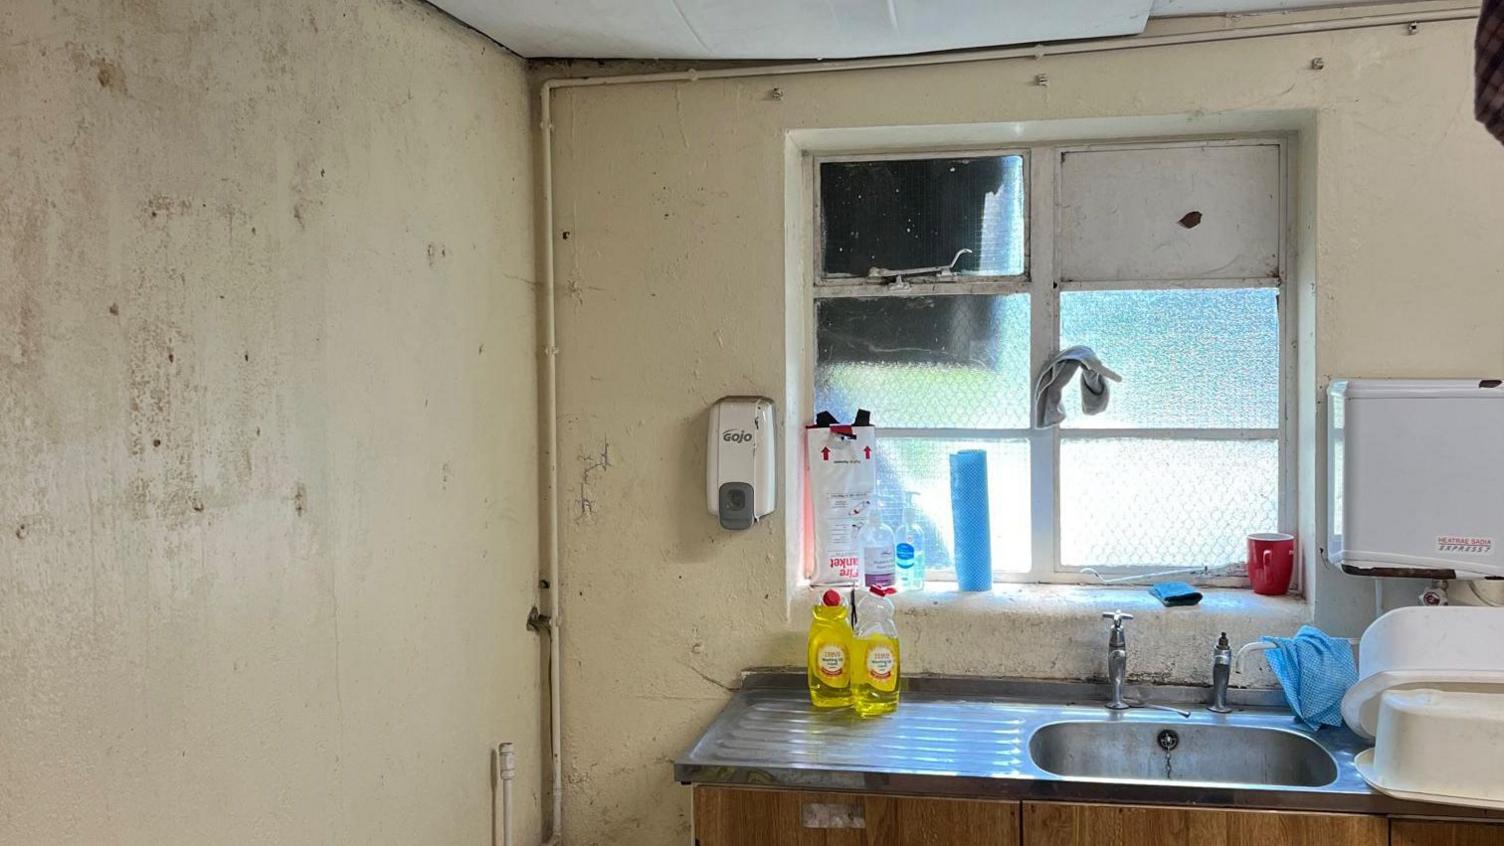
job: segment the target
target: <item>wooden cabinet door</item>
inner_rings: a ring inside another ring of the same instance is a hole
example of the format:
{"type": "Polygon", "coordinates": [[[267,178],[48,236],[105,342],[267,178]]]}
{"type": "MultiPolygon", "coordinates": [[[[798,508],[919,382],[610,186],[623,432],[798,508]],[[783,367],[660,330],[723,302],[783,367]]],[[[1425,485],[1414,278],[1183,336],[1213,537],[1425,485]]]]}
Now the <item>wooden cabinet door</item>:
{"type": "Polygon", "coordinates": [[[1403,820],[1397,819],[1392,821],[1391,846],[1504,846],[1504,824],[1475,823],[1425,820],[1403,820]]]}
{"type": "Polygon", "coordinates": [[[699,786],[694,791],[694,829],[696,846],[1019,846],[1019,805],[1014,802],[964,800],[699,786]]]}
{"type": "Polygon", "coordinates": [[[1069,804],[1061,803],[1023,803],[1023,846],[1388,846],[1388,819],[1372,816],[1261,811],[1229,811],[1210,809],[1069,804]]]}

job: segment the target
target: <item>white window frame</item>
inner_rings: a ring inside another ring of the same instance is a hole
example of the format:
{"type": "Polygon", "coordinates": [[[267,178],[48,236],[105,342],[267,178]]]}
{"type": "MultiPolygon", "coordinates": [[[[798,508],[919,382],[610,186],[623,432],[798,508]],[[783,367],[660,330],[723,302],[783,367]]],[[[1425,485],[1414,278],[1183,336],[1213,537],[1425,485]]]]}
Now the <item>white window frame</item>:
{"type": "MultiPolygon", "coordinates": [[[[1028,572],[994,572],[994,583],[1101,584],[1099,577],[1060,565],[1060,449],[1062,440],[1137,437],[1201,439],[1275,439],[1278,446],[1278,531],[1294,534],[1297,517],[1295,415],[1296,361],[1296,298],[1288,288],[1291,234],[1290,139],[1283,135],[1256,134],[1247,136],[1150,139],[1084,143],[1041,143],[1015,147],[917,150],[894,153],[825,155],[812,157],[814,234],[812,272],[808,292],[813,304],[828,298],[1028,293],[1030,297],[1030,381],[1059,349],[1059,295],[1064,291],[1275,288],[1279,329],[1279,426],[1275,429],[1119,428],[880,428],[881,439],[934,438],[981,441],[1028,441],[1030,452],[1031,560],[1028,572]],[[1280,171],[1278,274],[1267,278],[1074,281],[1059,278],[1054,240],[1059,224],[1059,172],[1063,155],[1076,152],[1212,146],[1277,146],[1280,171]],[[843,275],[824,276],[820,171],[823,163],[841,162],[1011,156],[1024,157],[1025,240],[1023,273],[1015,276],[905,277],[902,284],[843,275]]],[[[1245,569],[1238,564],[1213,575],[1180,575],[1178,579],[1210,587],[1249,587],[1245,569]]],[[[1122,585],[1144,585],[1157,580],[1149,576],[1167,568],[1150,566],[1120,566],[1102,574],[1122,585]]],[[[808,350],[817,349],[813,318],[808,324],[808,350]]],[[[1205,562],[1215,568],[1231,562],[1205,562]]]]}

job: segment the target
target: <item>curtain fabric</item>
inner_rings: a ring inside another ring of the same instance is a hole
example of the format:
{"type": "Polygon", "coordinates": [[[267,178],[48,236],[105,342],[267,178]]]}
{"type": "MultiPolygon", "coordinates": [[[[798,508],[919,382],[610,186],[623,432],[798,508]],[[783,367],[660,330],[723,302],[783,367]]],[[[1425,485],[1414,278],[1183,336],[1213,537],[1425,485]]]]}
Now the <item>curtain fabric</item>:
{"type": "Polygon", "coordinates": [[[1478,120],[1500,141],[1504,143],[1504,0],[1484,0],[1476,36],[1476,65],[1475,113],[1478,120]]]}

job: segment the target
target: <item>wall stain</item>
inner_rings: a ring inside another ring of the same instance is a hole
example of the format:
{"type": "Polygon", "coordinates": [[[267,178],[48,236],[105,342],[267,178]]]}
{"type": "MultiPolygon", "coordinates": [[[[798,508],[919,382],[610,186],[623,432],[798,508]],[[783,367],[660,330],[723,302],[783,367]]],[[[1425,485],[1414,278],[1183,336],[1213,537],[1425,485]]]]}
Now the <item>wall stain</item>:
{"type": "Polygon", "coordinates": [[[193,204],[191,200],[182,198],[176,198],[162,194],[155,194],[146,200],[144,207],[150,218],[161,220],[169,220],[188,213],[192,210],[193,204]]]}
{"type": "Polygon", "coordinates": [[[328,192],[327,183],[320,182],[326,172],[305,156],[297,162],[291,185],[291,192],[295,199],[292,208],[292,215],[299,228],[304,228],[310,223],[317,212],[323,208],[328,192]]]}
{"type": "Polygon", "coordinates": [[[299,518],[306,514],[308,506],[308,495],[305,483],[298,481],[295,485],[292,499],[295,513],[299,518]]]}
{"type": "Polygon", "coordinates": [[[75,68],[81,72],[93,71],[93,76],[99,87],[112,93],[123,96],[128,94],[125,72],[118,62],[97,54],[91,55],[91,51],[80,45],[70,43],[68,47],[70,58],[75,68]]]}
{"type": "MultiPolygon", "coordinates": [[[[136,518],[161,517],[180,524],[205,509],[199,492],[200,484],[197,416],[201,393],[198,388],[197,369],[191,359],[178,356],[174,350],[191,349],[192,341],[170,316],[157,314],[148,319],[129,322],[127,329],[126,391],[129,414],[126,426],[126,452],[135,462],[133,476],[127,486],[127,506],[136,518]]],[[[180,287],[186,284],[181,271],[169,270],[166,275],[180,287]]]]}
{"type": "MultiPolygon", "coordinates": [[[[13,195],[0,190],[0,250],[8,246],[10,261],[8,266],[0,252],[0,420],[5,428],[0,434],[0,461],[8,455],[20,458],[45,446],[60,426],[55,392],[49,389],[44,367],[47,315],[40,297],[48,277],[47,199],[37,198],[23,205],[10,205],[13,195]]],[[[7,480],[13,491],[19,480],[7,480]]]]}

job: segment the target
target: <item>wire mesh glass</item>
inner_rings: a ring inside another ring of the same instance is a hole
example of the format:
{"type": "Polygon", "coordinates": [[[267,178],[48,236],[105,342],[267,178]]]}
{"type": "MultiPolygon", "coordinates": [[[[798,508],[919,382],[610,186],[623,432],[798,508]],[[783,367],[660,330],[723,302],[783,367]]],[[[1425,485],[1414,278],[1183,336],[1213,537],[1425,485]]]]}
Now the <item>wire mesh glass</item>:
{"type": "Polygon", "coordinates": [[[829,410],[842,420],[850,420],[857,407],[870,409],[878,427],[927,428],[1023,428],[1028,426],[1030,321],[1028,294],[864,298],[826,298],[816,301],[817,353],[814,382],[816,410],[829,410]]]}
{"type": "Polygon", "coordinates": [[[1216,566],[1244,560],[1247,533],[1278,531],[1278,442],[1274,439],[1244,440],[1202,440],[1134,438],[1065,438],[1061,445],[1060,487],[1061,563],[1066,568],[1152,567],[1157,568],[1216,566]]]}
{"type": "Polygon", "coordinates": [[[947,265],[962,248],[972,251],[955,262],[958,274],[1019,275],[1024,272],[1026,203],[1021,155],[954,158],[821,162],[819,174],[823,240],[822,265],[824,275],[866,276],[871,268],[908,269],[947,265]]]}
{"type": "Polygon", "coordinates": [[[997,574],[1029,572],[1031,559],[1029,443],[1025,439],[989,441],[954,440],[927,438],[882,438],[879,432],[879,485],[885,520],[896,526],[901,518],[905,491],[917,492],[918,519],[926,534],[926,566],[930,578],[954,579],[954,542],[948,455],[962,450],[979,449],[987,453],[989,516],[993,573],[997,574]]]}
{"type": "Polygon", "coordinates": [[[1124,381],[1112,384],[1109,408],[1095,416],[1081,413],[1079,392],[1074,385],[1064,393],[1065,428],[1276,428],[1279,424],[1279,319],[1275,288],[1098,291],[1066,291],[1060,295],[1060,335],[1062,348],[1080,344],[1091,347],[1106,365],[1122,376],[1124,381]]]}

